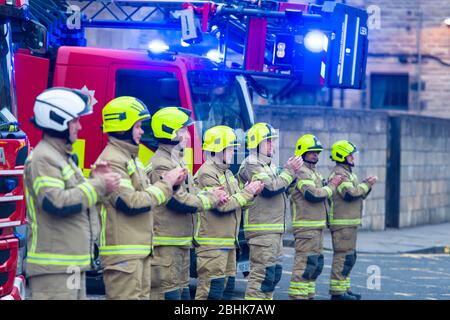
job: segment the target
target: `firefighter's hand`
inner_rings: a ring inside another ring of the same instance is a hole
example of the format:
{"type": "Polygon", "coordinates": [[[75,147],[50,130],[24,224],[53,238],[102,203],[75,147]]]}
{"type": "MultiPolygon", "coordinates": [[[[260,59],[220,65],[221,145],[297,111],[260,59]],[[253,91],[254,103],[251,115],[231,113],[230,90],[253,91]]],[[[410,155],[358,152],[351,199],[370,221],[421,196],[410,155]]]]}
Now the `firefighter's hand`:
{"type": "Polygon", "coordinates": [[[165,181],[169,182],[172,186],[176,186],[181,184],[185,179],[187,174],[187,170],[183,168],[177,168],[169,171],[165,173],[162,177],[165,181]]]}
{"type": "Polygon", "coordinates": [[[328,184],[335,187],[339,186],[342,182],[344,178],[344,176],[340,175],[335,175],[329,182],[328,184]]]}
{"type": "Polygon", "coordinates": [[[264,188],[264,183],[260,181],[255,181],[246,185],[244,189],[254,195],[259,195],[257,194],[261,193],[264,188]]]}
{"type": "Polygon", "coordinates": [[[366,178],[367,184],[368,182],[371,186],[375,185],[378,179],[378,177],[376,176],[370,176],[366,178]]]}
{"type": "Polygon", "coordinates": [[[109,173],[113,172],[109,163],[105,161],[101,161],[91,166],[91,172],[93,177],[95,177],[99,175],[100,174],[109,173]]]}
{"type": "Polygon", "coordinates": [[[109,172],[105,173],[98,173],[96,177],[100,177],[103,181],[105,185],[106,189],[106,191],[108,194],[113,192],[119,189],[120,185],[120,181],[121,177],[120,174],[113,172],[109,172]]]}
{"type": "Polygon", "coordinates": [[[213,195],[217,198],[219,202],[219,206],[220,206],[228,202],[230,198],[228,194],[223,189],[219,188],[212,190],[213,195]]]}
{"type": "Polygon", "coordinates": [[[292,157],[288,159],[286,166],[286,168],[292,170],[296,175],[300,170],[300,169],[303,164],[303,160],[301,157],[297,156],[296,157],[292,157]]]}

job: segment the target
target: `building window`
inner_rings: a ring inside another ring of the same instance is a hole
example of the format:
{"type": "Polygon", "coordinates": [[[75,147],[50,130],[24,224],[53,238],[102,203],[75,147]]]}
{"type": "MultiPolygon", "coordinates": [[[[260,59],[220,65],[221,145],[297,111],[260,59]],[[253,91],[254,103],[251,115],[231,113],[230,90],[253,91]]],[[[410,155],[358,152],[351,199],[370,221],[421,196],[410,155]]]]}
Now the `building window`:
{"type": "Polygon", "coordinates": [[[371,109],[387,109],[408,110],[409,78],[409,74],[382,74],[372,73],[370,78],[371,84],[371,109]]]}

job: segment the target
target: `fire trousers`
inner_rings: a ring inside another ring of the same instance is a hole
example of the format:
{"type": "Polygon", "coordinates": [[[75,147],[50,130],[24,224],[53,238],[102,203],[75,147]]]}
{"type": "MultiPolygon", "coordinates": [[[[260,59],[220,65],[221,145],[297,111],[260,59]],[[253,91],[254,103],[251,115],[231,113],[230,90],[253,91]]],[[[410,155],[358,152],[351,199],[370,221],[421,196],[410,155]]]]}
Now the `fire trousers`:
{"type": "Polygon", "coordinates": [[[351,226],[349,227],[332,227],[331,229],[333,248],[333,258],[330,283],[330,289],[329,293],[332,295],[342,295],[348,291],[350,291],[350,273],[356,262],[357,255],[356,252],[357,226],[351,226]]]}
{"type": "Polygon", "coordinates": [[[59,274],[48,274],[33,276],[29,278],[31,298],[33,300],[86,300],[86,277],[85,272],[82,272],[78,274],[74,273],[70,274],[63,273],[59,274]]]}
{"type": "Polygon", "coordinates": [[[272,300],[274,291],[276,286],[281,279],[282,273],[282,265],[281,263],[283,255],[282,234],[266,234],[249,239],[248,243],[250,251],[250,271],[249,278],[245,295],[245,300],[272,300]]]}
{"type": "Polygon", "coordinates": [[[149,256],[143,259],[135,259],[121,262],[115,265],[105,266],[103,273],[103,278],[105,286],[106,295],[106,299],[111,300],[150,300],[151,282],[151,261],[152,257],[149,256]]]}
{"type": "Polygon", "coordinates": [[[197,290],[195,300],[231,300],[234,291],[236,270],[236,249],[219,249],[201,250],[196,252],[198,281],[197,290]]]}
{"type": "Polygon", "coordinates": [[[323,270],[324,262],[324,257],[322,253],[323,249],[323,229],[294,229],[295,243],[295,256],[289,291],[289,297],[295,300],[314,298],[316,289],[316,280],[323,270]]]}
{"type": "Polygon", "coordinates": [[[152,263],[152,276],[151,283],[152,285],[151,300],[190,300],[189,286],[190,266],[190,248],[186,247],[172,246],[156,246],[154,249],[154,257],[152,263]]]}

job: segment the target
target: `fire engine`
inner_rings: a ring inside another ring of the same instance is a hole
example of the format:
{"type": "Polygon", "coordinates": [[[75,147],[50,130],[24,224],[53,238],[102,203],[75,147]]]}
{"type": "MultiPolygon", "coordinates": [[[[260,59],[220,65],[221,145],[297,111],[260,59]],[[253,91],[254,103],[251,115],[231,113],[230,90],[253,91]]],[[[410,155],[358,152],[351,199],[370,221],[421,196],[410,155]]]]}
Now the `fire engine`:
{"type": "MultiPolygon", "coordinates": [[[[327,0],[322,5],[256,0],[196,1],[109,1],[103,0],[57,1],[29,0],[29,9],[32,17],[48,29],[47,37],[41,37],[50,50],[45,51],[40,48],[27,48],[22,45],[14,55],[15,85],[17,96],[17,109],[13,110],[32,147],[40,141],[40,132],[29,123],[36,96],[51,85],[82,89],[91,96],[95,114],[82,119],[83,130],[74,146],[84,173],[89,176],[89,169],[107,143],[107,138],[101,130],[101,109],[109,101],[118,96],[128,95],[137,97],[146,103],[152,114],[161,107],[177,105],[191,110],[197,125],[190,127],[192,145],[185,152],[187,162],[194,173],[202,163],[201,141],[203,132],[214,125],[227,125],[235,129],[241,138],[254,121],[252,102],[253,94],[267,95],[266,89],[257,82],[262,77],[289,79],[308,85],[358,89],[363,87],[368,44],[367,14],[364,10],[327,0]],[[153,39],[146,50],[117,50],[86,47],[85,28],[114,28],[159,30],[180,32],[183,45],[190,45],[191,53],[175,52],[161,39],[153,39]],[[200,47],[208,35],[217,42],[217,48],[205,55],[192,53],[192,48],[200,47]],[[112,18],[101,18],[108,12],[112,18]]],[[[145,163],[150,159],[156,146],[149,127],[140,147],[139,157],[145,163]]],[[[239,262],[248,259],[248,253],[241,249],[239,262]]],[[[243,157],[246,150],[240,150],[237,157],[243,157]]],[[[5,170],[21,170],[14,167],[5,167],[5,170]]],[[[240,271],[247,271],[244,263],[240,271]]],[[[10,150],[5,148],[6,158],[10,150]]]]}

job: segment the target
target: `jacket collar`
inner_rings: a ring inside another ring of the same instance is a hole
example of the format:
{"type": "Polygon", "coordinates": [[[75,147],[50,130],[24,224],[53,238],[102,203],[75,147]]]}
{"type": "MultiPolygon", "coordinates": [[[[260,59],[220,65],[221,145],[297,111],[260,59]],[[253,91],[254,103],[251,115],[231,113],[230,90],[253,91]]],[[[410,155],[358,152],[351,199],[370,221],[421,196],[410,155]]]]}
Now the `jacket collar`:
{"type": "Polygon", "coordinates": [[[184,161],[184,150],[179,148],[178,146],[175,146],[167,144],[161,144],[161,142],[158,146],[158,150],[165,154],[168,158],[172,159],[178,164],[184,161]]]}
{"type": "Polygon", "coordinates": [[[351,173],[352,173],[352,167],[350,165],[342,163],[337,163],[337,166],[341,167],[345,170],[351,173]]]}
{"type": "Polygon", "coordinates": [[[68,143],[66,139],[59,138],[50,136],[46,134],[43,135],[43,140],[45,141],[62,155],[71,155],[73,151],[73,147],[72,144],[68,143]]]}
{"type": "Polygon", "coordinates": [[[230,165],[228,164],[223,163],[216,161],[217,160],[213,158],[209,158],[205,161],[209,164],[213,166],[222,172],[226,172],[229,169],[230,165]]]}
{"type": "Polygon", "coordinates": [[[129,156],[133,158],[137,157],[139,151],[139,147],[138,145],[134,145],[128,142],[109,136],[108,141],[114,146],[129,156]]]}
{"type": "Polygon", "coordinates": [[[303,165],[309,169],[313,171],[316,169],[316,164],[310,163],[305,161],[303,165]]]}

